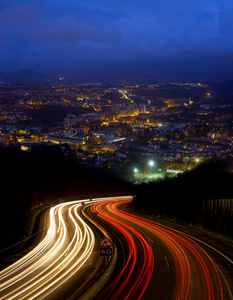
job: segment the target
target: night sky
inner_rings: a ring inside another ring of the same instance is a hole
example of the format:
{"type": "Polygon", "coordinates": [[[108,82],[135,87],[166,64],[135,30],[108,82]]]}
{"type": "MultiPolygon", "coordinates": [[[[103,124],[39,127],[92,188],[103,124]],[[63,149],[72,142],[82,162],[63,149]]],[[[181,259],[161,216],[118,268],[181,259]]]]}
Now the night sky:
{"type": "Polygon", "coordinates": [[[74,75],[79,78],[98,79],[105,78],[159,81],[184,80],[213,80],[220,81],[233,79],[233,0],[82,0],[40,0],[36,1],[20,0],[0,0],[0,71],[7,72],[29,69],[63,76],[74,75]]]}

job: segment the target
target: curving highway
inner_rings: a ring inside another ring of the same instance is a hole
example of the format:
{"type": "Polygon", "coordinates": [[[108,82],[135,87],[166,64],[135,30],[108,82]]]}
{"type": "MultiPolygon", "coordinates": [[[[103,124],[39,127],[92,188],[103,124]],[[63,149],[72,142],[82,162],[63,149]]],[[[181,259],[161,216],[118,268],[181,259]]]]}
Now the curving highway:
{"type": "Polygon", "coordinates": [[[43,239],[32,251],[10,266],[0,272],[0,300],[21,299],[68,299],[123,300],[127,299],[164,300],[168,299],[181,300],[227,300],[233,298],[227,280],[211,255],[198,241],[179,231],[150,220],[128,213],[119,208],[132,201],[132,197],[114,197],[91,200],[81,200],[62,203],[51,208],[47,214],[45,220],[48,225],[44,229],[43,239]],[[98,245],[100,240],[99,230],[103,231],[104,235],[114,241],[114,257],[111,261],[100,256],[98,245]],[[91,221],[93,230],[89,225],[91,221]]]}
{"type": "Polygon", "coordinates": [[[182,300],[195,299],[199,300],[232,299],[232,295],[226,279],[216,264],[207,252],[193,239],[181,232],[155,222],[125,212],[119,209],[118,206],[128,202],[130,200],[121,200],[116,202],[108,201],[101,203],[96,203],[92,208],[93,214],[115,234],[119,236],[124,245],[125,253],[125,262],[121,272],[116,277],[102,292],[97,299],[143,299],[147,300],[152,299],[177,299],[182,300]]]}

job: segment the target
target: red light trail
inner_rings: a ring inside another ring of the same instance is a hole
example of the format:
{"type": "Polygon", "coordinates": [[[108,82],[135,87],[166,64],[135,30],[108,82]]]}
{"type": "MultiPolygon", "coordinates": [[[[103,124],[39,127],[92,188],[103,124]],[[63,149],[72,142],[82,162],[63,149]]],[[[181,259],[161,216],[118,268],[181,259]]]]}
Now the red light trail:
{"type": "Polygon", "coordinates": [[[92,207],[92,211],[96,213],[99,217],[108,222],[124,235],[128,245],[128,255],[123,269],[111,284],[99,295],[98,300],[102,299],[112,291],[111,296],[107,299],[141,299],[152,278],[152,273],[158,271],[154,267],[154,261],[156,258],[156,249],[153,254],[151,244],[145,233],[149,232],[161,240],[166,247],[170,254],[170,264],[174,265],[172,294],[170,299],[177,299],[181,300],[196,299],[211,300],[216,299],[220,300],[223,299],[223,290],[220,276],[215,264],[205,250],[193,240],[180,232],[150,220],[126,213],[118,208],[119,205],[129,202],[129,200],[121,200],[114,202],[105,201],[107,202],[97,203],[92,207]],[[139,258],[138,245],[139,241],[143,250],[140,254],[140,258],[143,254],[143,262],[140,273],[136,267],[136,263],[139,258]]]}
{"type": "Polygon", "coordinates": [[[143,294],[150,280],[153,271],[154,263],[154,258],[150,243],[147,238],[132,226],[126,223],[120,222],[117,216],[113,216],[107,211],[111,211],[111,205],[108,201],[103,203],[103,206],[98,203],[92,206],[92,211],[95,212],[106,221],[107,221],[117,228],[125,237],[127,241],[128,245],[128,256],[125,265],[118,276],[115,279],[101,294],[97,299],[102,299],[113,289],[117,286],[120,280],[121,284],[114,293],[115,294],[108,299],[120,299],[127,288],[127,293],[124,297],[124,299],[135,299],[136,296],[140,298],[143,294]],[[133,237],[132,238],[132,233],[140,242],[143,250],[144,260],[143,264],[139,273],[138,274],[137,278],[133,280],[133,284],[130,280],[133,274],[138,254],[137,246],[133,237]],[[106,212],[103,207],[106,204],[106,212]],[[128,287],[129,281],[130,283],[128,287]]]}

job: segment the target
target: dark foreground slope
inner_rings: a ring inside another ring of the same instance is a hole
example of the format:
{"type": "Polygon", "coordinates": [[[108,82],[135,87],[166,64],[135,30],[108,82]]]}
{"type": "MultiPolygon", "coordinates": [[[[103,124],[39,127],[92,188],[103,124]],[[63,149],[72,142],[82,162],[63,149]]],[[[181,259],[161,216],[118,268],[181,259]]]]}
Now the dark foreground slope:
{"type": "Polygon", "coordinates": [[[126,183],[105,173],[98,169],[94,168],[91,169],[79,164],[73,155],[69,155],[58,148],[54,146],[42,146],[34,149],[30,152],[26,152],[14,147],[9,147],[6,149],[0,148],[0,167],[1,165],[0,180],[0,233],[1,237],[0,258],[6,253],[2,250],[25,239],[30,235],[35,217],[35,207],[38,212],[40,206],[50,205],[56,201],[61,201],[67,197],[82,196],[88,197],[93,196],[102,196],[106,194],[116,194],[125,193],[126,183]]]}

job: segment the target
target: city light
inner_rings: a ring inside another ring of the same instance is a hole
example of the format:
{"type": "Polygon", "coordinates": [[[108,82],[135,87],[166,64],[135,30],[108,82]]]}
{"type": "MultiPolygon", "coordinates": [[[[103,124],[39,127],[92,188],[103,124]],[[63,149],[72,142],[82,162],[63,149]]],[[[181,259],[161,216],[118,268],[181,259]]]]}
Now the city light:
{"type": "Polygon", "coordinates": [[[149,163],[150,167],[154,166],[154,162],[153,161],[149,161],[149,163]]]}
{"type": "Polygon", "coordinates": [[[149,163],[149,172],[151,175],[151,169],[154,165],[154,161],[150,160],[149,163]]]}

